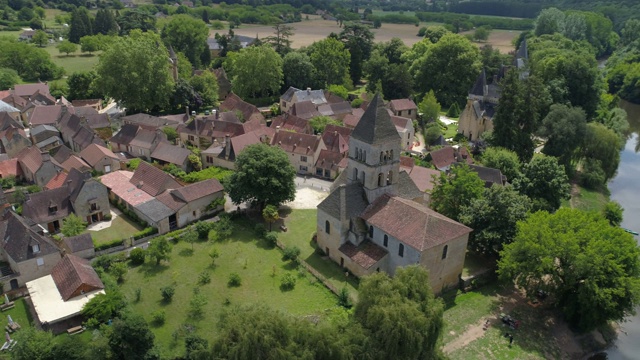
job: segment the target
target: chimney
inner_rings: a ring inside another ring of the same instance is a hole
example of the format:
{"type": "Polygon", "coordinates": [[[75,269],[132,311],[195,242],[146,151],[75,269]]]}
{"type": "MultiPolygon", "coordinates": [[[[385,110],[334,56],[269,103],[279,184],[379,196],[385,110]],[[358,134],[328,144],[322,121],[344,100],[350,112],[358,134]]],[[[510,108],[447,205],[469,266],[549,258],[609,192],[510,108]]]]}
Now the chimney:
{"type": "Polygon", "coordinates": [[[215,110],[212,111],[214,111],[215,119],[218,120],[219,118],[219,111],[215,110]]]}
{"type": "Polygon", "coordinates": [[[307,89],[307,93],[310,94],[311,93],[311,89],[309,86],[307,89]]]}
{"type": "Polygon", "coordinates": [[[137,186],[137,188],[142,188],[144,184],[144,182],[142,181],[140,181],[137,186]]]}
{"type": "Polygon", "coordinates": [[[185,109],[187,117],[188,117],[190,113],[189,110],[189,106],[186,106],[185,109]]]}
{"type": "Polygon", "coordinates": [[[276,126],[276,132],[277,134],[280,130],[280,126],[276,126]]]}
{"type": "Polygon", "coordinates": [[[230,156],[231,145],[230,140],[230,136],[231,135],[227,134],[225,136],[225,159],[228,160],[230,156]]]}
{"type": "Polygon", "coordinates": [[[334,136],[337,136],[338,134],[337,130],[334,130],[334,136]]]}

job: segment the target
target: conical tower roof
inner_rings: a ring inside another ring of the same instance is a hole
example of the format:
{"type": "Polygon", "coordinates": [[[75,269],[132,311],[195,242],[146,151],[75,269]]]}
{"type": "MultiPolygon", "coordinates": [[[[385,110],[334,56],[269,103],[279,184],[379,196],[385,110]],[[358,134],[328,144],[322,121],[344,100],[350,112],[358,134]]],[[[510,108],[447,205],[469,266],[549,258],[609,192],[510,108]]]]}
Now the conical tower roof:
{"type": "Polygon", "coordinates": [[[369,144],[384,143],[388,142],[391,139],[400,141],[400,137],[395,126],[392,122],[389,114],[380,95],[376,94],[352,133],[350,137],[369,144]]]}

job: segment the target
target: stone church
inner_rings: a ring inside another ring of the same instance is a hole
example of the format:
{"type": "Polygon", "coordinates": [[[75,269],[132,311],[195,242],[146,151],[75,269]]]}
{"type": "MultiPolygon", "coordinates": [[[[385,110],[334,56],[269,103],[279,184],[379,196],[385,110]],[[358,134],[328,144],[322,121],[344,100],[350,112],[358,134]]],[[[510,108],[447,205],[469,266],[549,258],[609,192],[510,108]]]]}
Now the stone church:
{"type": "Polygon", "coordinates": [[[423,196],[406,172],[400,172],[400,139],[381,98],[376,95],[350,137],[347,169],[337,179],[329,196],[318,205],[317,222],[317,245],[333,260],[359,277],[381,271],[394,275],[397,267],[415,264],[420,264],[429,270],[432,289],[436,292],[456,285],[462,272],[469,234],[471,229],[430,209],[421,203],[423,196]]]}

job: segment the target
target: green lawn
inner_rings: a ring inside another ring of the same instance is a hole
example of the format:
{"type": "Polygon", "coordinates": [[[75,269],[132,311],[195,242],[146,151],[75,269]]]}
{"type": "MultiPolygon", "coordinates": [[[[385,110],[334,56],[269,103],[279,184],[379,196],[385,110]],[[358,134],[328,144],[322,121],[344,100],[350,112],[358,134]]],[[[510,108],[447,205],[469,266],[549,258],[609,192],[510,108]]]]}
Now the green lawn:
{"type": "Polygon", "coordinates": [[[513,289],[504,290],[498,285],[484,287],[478,290],[466,293],[458,293],[458,297],[445,299],[448,307],[444,314],[445,326],[443,338],[445,344],[458,340],[468,330],[470,326],[481,327],[485,319],[491,319],[492,323],[487,330],[482,330],[477,339],[471,341],[466,345],[457,347],[448,353],[450,359],[455,359],[555,359],[567,357],[561,350],[563,345],[554,330],[554,326],[561,326],[553,324],[551,311],[540,307],[535,308],[522,301],[517,301],[514,306],[511,298],[506,300],[502,296],[512,296],[513,289]],[[508,313],[516,319],[522,321],[519,329],[514,331],[504,326],[498,318],[501,306],[512,308],[508,313]],[[508,332],[514,335],[514,346],[508,347],[509,341],[503,336],[508,332]]]}
{"type": "MultiPolygon", "coordinates": [[[[213,244],[209,242],[195,243],[193,253],[189,244],[179,243],[173,247],[170,262],[157,266],[152,262],[130,269],[121,287],[123,292],[131,301],[133,310],[143,315],[147,321],[152,322],[152,313],[158,310],[166,311],[166,323],[161,326],[151,325],[164,358],[182,355],[184,351],[184,342],[181,337],[177,342],[171,335],[178,329],[187,324],[200,335],[211,341],[215,336],[220,313],[227,306],[251,304],[261,304],[295,315],[322,315],[325,310],[338,306],[336,297],[307,272],[297,270],[288,262],[283,261],[281,251],[256,238],[253,231],[255,223],[245,219],[235,221],[236,228],[231,239],[213,244]],[[204,317],[197,319],[190,318],[188,314],[189,304],[195,288],[209,301],[204,307],[204,317]],[[294,290],[286,291],[280,290],[280,278],[286,273],[293,273],[297,280],[294,290]],[[160,288],[175,283],[176,291],[171,303],[167,304],[162,302],[160,288]],[[242,284],[238,287],[229,287],[227,283],[230,274],[235,272],[241,276],[242,284]],[[220,256],[213,267],[207,254],[213,245],[219,250],[220,256]],[[198,274],[208,272],[211,276],[211,283],[202,285],[198,283],[198,274]],[[133,302],[135,292],[137,288],[142,288],[141,301],[137,303],[133,302]]],[[[298,233],[297,224],[289,223],[291,233],[298,233]]]]}
{"type": "Polygon", "coordinates": [[[458,123],[456,122],[457,123],[448,124],[446,130],[444,130],[443,137],[446,139],[455,137],[456,133],[457,135],[458,127],[458,123]]]}
{"type": "Polygon", "coordinates": [[[84,231],[91,234],[95,244],[100,244],[119,239],[126,238],[143,229],[141,226],[122,215],[120,215],[112,220],[112,225],[108,228],[98,231],[92,231],[88,230],[84,231]]]}
{"type": "Polygon", "coordinates": [[[592,190],[581,187],[579,185],[575,185],[578,190],[577,194],[573,196],[569,203],[573,208],[575,208],[586,211],[601,211],[604,206],[609,200],[609,195],[605,191],[599,190],[592,190]]]}
{"type": "MultiPolygon", "coordinates": [[[[13,321],[14,321],[21,325],[21,327],[25,327],[32,326],[33,320],[27,304],[24,298],[20,298],[15,301],[15,308],[0,313],[1,318],[0,323],[3,327],[7,325],[8,321],[7,315],[11,315],[13,321]]],[[[0,301],[4,304],[4,296],[0,296],[0,301]]]]}
{"type": "Polygon", "coordinates": [[[354,276],[346,277],[344,270],[340,268],[337,264],[322,254],[318,253],[316,243],[312,241],[312,235],[316,230],[316,224],[317,210],[313,209],[308,209],[304,210],[296,210],[288,214],[281,213],[285,223],[288,228],[288,232],[279,232],[279,240],[286,246],[293,245],[297,246],[301,249],[301,253],[300,257],[329,280],[329,282],[339,289],[346,286],[354,298],[357,298],[358,281],[354,276]]]}
{"type": "Polygon", "coordinates": [[[43,49],[50,53],[52,60],[55,64],[64,68],[67,75],[69,75],[75,72],[86,72],[92,70],[98,62],[98,56],[99,52],[95,52],[90,55],[87,53],[81,53],[79,46],[77,52],[68,56],[60,53],[56,47],[56,44],[50,44],[43,49]]]}
{"type": "Polygon", "coordinates": [[[8,37],[17,39],[22,32],[21,30],[19,31],[0,31],[0,37],[8,37]]]}

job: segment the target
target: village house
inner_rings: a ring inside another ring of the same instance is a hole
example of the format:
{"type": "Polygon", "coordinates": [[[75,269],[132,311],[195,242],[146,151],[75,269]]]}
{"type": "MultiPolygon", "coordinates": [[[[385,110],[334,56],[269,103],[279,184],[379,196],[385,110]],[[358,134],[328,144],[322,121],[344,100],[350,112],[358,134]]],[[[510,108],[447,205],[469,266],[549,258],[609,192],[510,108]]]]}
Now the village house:
{"type": "Polygon", "coordinates": [[[54,126],[48,125],[38,125],[31,129],[30,134],[32,142],[38,147],[41,151],[46,152],[63,144],[62,140],[60,136],[60,132],[54,126]]]}
{"type": "MultiPolygon", "coordinates": [[[[17,119],[20,119],[20,111],[19,109],[4,101],[0,100],[0,121],[2,122],[7,121],[3,119],[3,117],[7,117],[11,119],[15,122],[17,122],[17,119]]],[[[22,125],[21,121],[20,120],[20,125],[22,125]]]]}
{"type": "Polygon", "coordinates": [[[170,126],[175,127],[180,123],[174,120],[154,116],[143,113],[139,113],[137,114],[129,115],[121,118],[122,123],[123,125],[127,124],[136,125],[140,126],[149,130],[153,130],[160,129],[166,126],[170,126]]]}
{"type": "Polygon", "coordinates": [[[288,155],[290,162],[298,174],[307,175],[312,175],[315,173],[314,168],[321,150],[326,149],[324,144],[320,135],[299,134],[285,131],[279,131],[277,129],[270,145],[279,147],[288,155]]]}
{"type": "Polygon", "coordinates": [[[412,120],[416,120],[418,111],[417,105],[415,104],[413,100],[407,99],[396,99],[394,100],[390,100],[388,105],[390,110],[392,111],[393,115],[401,117],[409,118],[412,120]]]}
{"type": "Polygon", "coordinates": [[[391,116],[391,119],[396,128],[401,139],[401,147],[403,151],[409,151],[413,146],[413,142],[415,135],[415,130],[413,125],[413,121],[409,118],[397,116],[391,116]]]}
{"type": "Polygon", "coordinates": [[[471,229],[430,209],[422,204],[422,195],[406,172],[400,172],[400,145],[398,133],[380,96],[376,95],[350,137],[347,169],[337,179],[329,196],[318,205],[317,222],[317,246],[331,259],[358,277],[382,271],[394,276],[397,267],[418,264],[429,270],[431,288],[436,292],[457,285],[462,272],[468,239],[471,229]]]}
{"type": "Polygon", "coordinates": [[[440,171],[416,165],[414,159],[410,157],[402,156],[400,158],[400,171],[406,172],[414,183],[420,192],[424,193],[424,199],[423,203],[428,205],[430,202],[430,196],[436,181],[442,173],[440,171]]]}
{"type": "Polygon", "coordinates": [[[5,154],[10,158],[15,158],[20,152],[26,148],[30,147],[32,143],[27,137],[25,132],[22,128],[11,126],[7,128],[0,131],[0,153],[5,154]]]}
{"type": "Polygon", "coordinates": [[[347,115],[352,113],[353,109],[350,103],[346,101],[341,101],[343,102],[331,103],[323,104],[318,106],[317,109],[320,115],[327,116],[333,118],[337,120],[341,120],[347,115]]]}
{"type": "Polygon", "coordinates": [[[23,84],[14,86],[13,94],[14,94],[28,101],[30,97],[32,97],[36,93],[45,94],[50,95],[50,91],[49,86],[45,83],[35,83],[31,84],[23,84]]]}
{"type": "MultiPolygon", "coordinates": [[[[63,105],[37,105],[31,110],[26,113],[28,117],[27,122],[30,127],[34,127],[38,125],[55,125],[60,119],[63,114],[63,105]]],[[[66,111],[65,107],[64,111],[66,111]]]]}
{"type": "MultiPolygon", "coordinates": [[[[507,178],[503,175],[499,169],[496,169],[472,164],[468,164],[469,169],[474,172],[478,174],[479,178],[485,182],[485,187],[488,188],[492,187],[493,185],[504,186],[507,182],[507,178]]],[[[458,163],[453,166],[457,166],[462,163],[458,163]]]]}
{"type": "Polygon", "coordinates": [[[97,111],[103,110],[102,109],[102,100],[100,99],[84,99],[80,100],[72,100],[71,103],[73,107],[80,107],[89,106],[93,108],[97,111]]]}
{"type": "Polygon", "coordinates": [[[327,150],[321,150],[314,166],[315,171],[314,173],[316,177],[333,180],[346,168],[347,162],[345,157],[340,153],[327,150]]]}
{"type": "Polygon", "coordinates": [[[191,151],[183,147],[172,145],[168,143],[160,142],[155,148],[151,154],[152,161],[157,161],[161,165],[172,164],[186,172],[192,168],[189,160],[189,155],[191,155],[191,151]]]}
{"type": "Polygon", "coordinates": [[[215,144],[206,149],[201,152],[202,163],[204,168],[212,166],[216,166],[234,170],[234,163],[236,158],[247,146],[260,143],[270,143],[270,139],[275,135],[275,130],[270,133],[271,128],[264,127],[265,132],[259,131],[253,131],[240,135],[232,137],[226,136],[222,145],[215,144]]]}
{"type": "MultiPolygon", "coordinates": [[[[257,37],[253,37],[241,35],[234,35],[230,42],[236,43],[243,49],[252,45],[258,40],[257,37]]],[[[211,58],[218,57],[222,49],[222,47],[214,37],[209,37],[207,40],[207,44],[211,54],[211,58]]]]}
{"type": "Polygon", "coordinates": [[[100,294],[105,294],[104,285],[97,274],[88,261],[72,254],[66,254],[53,268],[51,273],[31,281],[26,284],[30,297],[30,302],[36,315],[36,322],[43,330],[58,334],[62,333],[67,330],[83,324],[84,319],[81,315],[81,310],[91,299],[100,294]]]}
{"type": "Polygon", "coordinates": [[[219,109],[224,112],[232,111],[241,115],[240,121],[243,122],[260,121],[261,123],[265,123],[264,117],[256,106],[253,105],[246,102],[232,92],[227,95],[225,100],[220,104],[219,109]]]}
{"type": "Polygon", "coordinates": [[[51,239],[43,235],[43,229],[37,224],[19,215],[5,207],[4,213],[0,219],[0,239],[2,240],[0,248],[0,258],[7,264],[0,269],[0,273],[3,279],[3,291],[14,289],[24,286],[27,282],[49,274],[61,258],[60,251],[51,239]]]}
{"type": "Polygon", "coordinates": [[[316,106],[311,100],[307,100],[305,101],[297,102],[292,105],[291,106],[288,111],[289,114],[308,120],[314,117],[321,115],[316,106]]]}
{"type": "Polygon", "coordinates": [[[148,160],[151,158],[151,154],[159,142],[168,142],[165,134],[160,130],[150,130],[140,125],[126,124],[122,126],[119,132],[110,139],[111,149],[116,152],[127,152],[132,155],[138,157],[148,160]]]}
{"type": "Polygon", "coordinates": [[[298,133],[309,134],[314,134],[313,128],[310,126],[309,120],[300,118],[296,116],[286,113],[284,113],[272,119],[271,128],[278,129],[286,131],[290,131],[298,133]]]}
{"type": "Polygon", "coordinates": [[[92,238],[91,234],[88,232],[76,236],[68,237],[64,237],[62,243],[63,248],[66,254],[72,254],[81,258],[86,259],[92,259],[95,255],[95,249],[92,238]]]}
{"type": "Polygon", "coordinates": [[[80,157],[96,171],[106,174],[114,170],[118,170],[120,167],[120,159],[110,150],[103,146],[95,144],[91,144],[79,153],[80,157]]]}
{"type": "Polygon", "coordinates": [[[22,150],[22,151],[16,155],[21,168],[25,180],[36,185],[43,186],[47,184],[51,178],[55,176],[58,171],[62,169],[62,166],[50,157],[49,153],[42,153],[37,147],[33,146],[22,150]]]}
{"type": "Polygon", "coordinates": [[[426,160],[431,162],[439,171],[449,171],[453,164],[463,162],[469,165],[473,164],[473,160],[466,147],[454,146],[447,146],[431,152],[427,155],[426,160]]]}
{"type": "Polygon", "coordinates": [[[294,87],[289,87],[285,93],[280,97],[280,106],[281,112],[288,112],[295,103],[306,101],[310,101],[316,107],[323,104],[328,103],[323,90],[312,90],[310,87],[305,90],[301,90],[294,87]]]}
{"type": "Polygon", "coordinates": [[[28,29],[30,30],[25,30],[19,35],[19,39],[23,41],[31,41],[36,32],[36,30],[28,29]]]}
{"type": "Polygon", "coordinates": [[[22,170],[18,161],[17,158],[13,158],[9,159],[0,161],[0,178],[5,178],[12,177],[22,181],[23,177],[22,170]]]}

